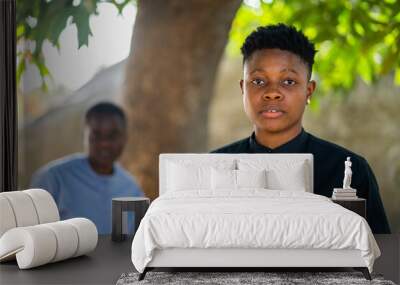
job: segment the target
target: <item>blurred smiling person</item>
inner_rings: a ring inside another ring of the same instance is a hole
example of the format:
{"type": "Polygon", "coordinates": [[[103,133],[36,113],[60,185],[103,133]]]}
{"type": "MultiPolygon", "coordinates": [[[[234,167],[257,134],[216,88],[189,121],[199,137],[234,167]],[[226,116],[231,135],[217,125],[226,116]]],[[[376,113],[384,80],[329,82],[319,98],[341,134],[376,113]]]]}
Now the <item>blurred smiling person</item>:
{"type": "Polygon", "coordinates": [[[143,196],[142,192],[131,175],[116,162],[122,153],[127,140],[126,121],[125,115],[120,107],[108,102],[101,102],[90,108],[85,114],[85,130],[84,141],[86,154],[73,154],[52,162],[43,167],[32,177],[31,188],[42,188],[51,193],[58,207],[62,220],[77,217],[84,217],[90,219],[96,224],[99,234],[111,234],[111,214],[112,198],[126,196],[143,196]]]}

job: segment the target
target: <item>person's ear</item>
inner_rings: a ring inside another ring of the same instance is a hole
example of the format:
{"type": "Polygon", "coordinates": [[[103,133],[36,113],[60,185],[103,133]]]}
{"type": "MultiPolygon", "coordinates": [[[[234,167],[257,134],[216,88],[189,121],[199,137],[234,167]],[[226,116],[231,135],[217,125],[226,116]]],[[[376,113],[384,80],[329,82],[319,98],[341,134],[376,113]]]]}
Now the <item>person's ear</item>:
{"type": "Polygon", "coordinates": [[[312,95],[314,92],[316,88],[316,82],[314,80],[310,80],[307,84],[306,97],[308,103],[310,99],[311,100],[312,95]]]}
{"type": "Polygon", "coordinates": [[[239,83],[240,85],[241,93],[243,96],[243,79],[241,79],[239,83]]]}

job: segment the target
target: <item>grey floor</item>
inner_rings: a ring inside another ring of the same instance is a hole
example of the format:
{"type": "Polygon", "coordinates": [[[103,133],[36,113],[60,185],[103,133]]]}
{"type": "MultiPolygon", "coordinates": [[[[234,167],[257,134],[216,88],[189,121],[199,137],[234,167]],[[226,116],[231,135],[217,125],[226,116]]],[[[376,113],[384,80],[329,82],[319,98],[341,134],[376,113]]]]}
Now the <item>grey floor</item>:
{"type": "Polygon", "coordinates": [[[17,266],[16,262],[9,262],[0,264],[0,285],[17,284],[115,284],[122,273],[135,271],[130,258],[131,242],[130,240],[122,242],[112,242],[110,236],[100,236],[97,248],[91,253],[86,256],[83,256],[26,270],[19,270],[17,266]]]}
{"type": "MultiPolygon", "coordinates": [[[[13,284],[115,284],[119,277],[122,273],[134,271],[130,256],[131,239],[121,242],[112,242],[110,236],[101,236],[96,250],[88,255],[43,266],[27,270],[19,270],[15,261],[0,264],[0,285],[13,284]]],[[[394,235],[376,235],[375,237],[382,252],[382,256],[376,260],[374,268],[374,273],[379,273],[384,275],[385,279],[391,280],[398,284],[400,281],[400,234],[394,235]]]]}

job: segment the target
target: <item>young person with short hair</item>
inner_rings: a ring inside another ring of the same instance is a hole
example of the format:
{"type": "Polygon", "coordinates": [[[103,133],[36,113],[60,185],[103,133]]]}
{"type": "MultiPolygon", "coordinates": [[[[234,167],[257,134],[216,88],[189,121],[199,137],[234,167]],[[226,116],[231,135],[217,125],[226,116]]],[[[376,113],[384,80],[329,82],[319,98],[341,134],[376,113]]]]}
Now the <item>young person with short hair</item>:
{"type": "Polygon", "coordinates": [[[316,51],[314,46],[304,34],[293,27],[282,24],[277,24],[258,28],[247,37],[241,49],[243,56],[243,78],[240,82],[240,87],[242,91],[244,110],[254,126],[254,131],[250,137],[238,141],[213,151],[215,153],[311,153],[314,157],[314,193],[330,197],[334,188],[342,187],[344,168],[344,162],[347,157],[351,157],[353,174],[351,187],[357,189],[358,196],[367,200],[367,220],[374,233],[391,233],[379,192],[378,185],[372,170],[366,160],[359,155],[342,147],[314,136],[303,129],[302,122],[304,110],[311,99],[317,83],[311,79],[314,58],[316,51]]]}

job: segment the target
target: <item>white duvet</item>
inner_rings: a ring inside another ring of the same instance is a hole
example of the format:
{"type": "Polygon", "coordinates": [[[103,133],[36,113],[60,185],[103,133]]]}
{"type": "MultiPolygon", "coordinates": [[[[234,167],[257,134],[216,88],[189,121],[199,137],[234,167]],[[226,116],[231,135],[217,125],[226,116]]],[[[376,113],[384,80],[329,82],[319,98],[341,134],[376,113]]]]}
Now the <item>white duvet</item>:
{"type": "Polygon", "coordinates": [[[154,250],[168,248],[254,248],[349,249],[358,249],[371,273],[374,261],[381,254],[366,220],[358,215],[334,203],[325,197],[307,192],[257,189],[250,189],[230,192],[208,195],[204,191],[201,195],[196,191],[188,191],[167,193],[154,200],[142,221],[132,243],[132,261],[136,269],[141,273],[152,259],[154,250]]]}

